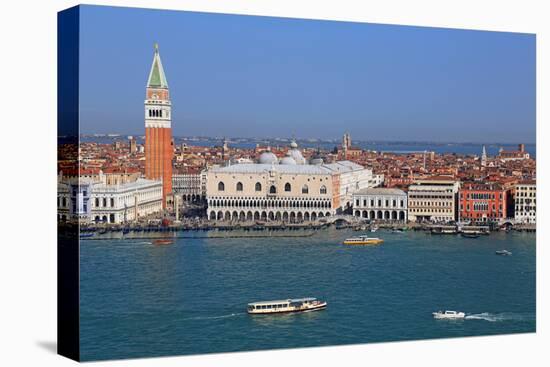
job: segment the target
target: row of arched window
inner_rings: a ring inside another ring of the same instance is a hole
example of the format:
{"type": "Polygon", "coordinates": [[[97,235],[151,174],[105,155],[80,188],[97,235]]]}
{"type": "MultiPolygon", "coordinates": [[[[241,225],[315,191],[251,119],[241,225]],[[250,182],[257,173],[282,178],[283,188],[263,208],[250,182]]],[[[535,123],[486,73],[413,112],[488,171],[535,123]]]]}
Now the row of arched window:
{"type": "Polygon", "coordinates": [[[325,208],[329,209],[332,207],[332,203],[328,200],[324,201],[314,201],[306,200],[308,201],[292,200],[248,200],[226,199],[213,199],[208,202],[208,207],[255,207],[264,208],[268,207],[273,208],[325,208]]]}
{"type": "MultiPolygon", "coordinates": [[[[99,198],[95,198],[95,207],[100,207],[100,202],[102,203],[101,207],[105,207],[109,206],[106,204],[108,203],[107,198],[102,198],[101,202],[99,198]]],[[[110,207],[114,207],[115,206],[115,202],[114,198],[110,198],[110,207]]]]}
{"type": "Polygon", "coordinates": [[[353,213],[357,217],[361,217],[369,219],[404,220],[406,219],[406,215],[405,211],[401,210],[399,211],[395,210],[389,211],[388,210],[384,211],[379,210],[377,211],[371,210],[369,211],[365,210],[361,211],[357,210],[353,213]]]}
{"type": "MultiPolygon", "coordinates": [[[[241,192],[244,190],[244,186],[242,182],[238,182],[236,185],[236,191],[241,192]]],[[[222,180],[218,184],[218,191],[225,191],[225,184],[222,180]]],[[[309,194],[309,189],[308,185],[303,185],[301,190],[302,194],[309,194]]],[[[284,187],[284,192],[291,192],[292,188],[290,183],[286,183],[284,187]]],[[[269,189],[269,194],[276,194],[277,190],[275,185],[271,185],[269,189]]],[[[262,186],[260,182],[255,183],[255,191],[258,192],[262,191],[262,186]]],[[[327,189],[325,185],[321,186],[319,191],[321,195],[327,194],[327,189]]]]}
{"type": "MultiPolygon", "coordinates": [[[[149,109],[148,111],[149,117],[163,117],[163,110],[155,110],[149,109]]],[[[168,117],[167,115],[166,117],[168,117]]]]}
{"type": "Polygon", "coordinates": [[[241,221],[261,220],[266,221],[280,221],[293,223],[312,220],[314,221],[320,218],[332,216],[330,212],[325,212],[319,211],[318,213],[314,211],[310,213],[309,211],[303,212],[291,212],[283,211],[285,212],[277,211],[275,212],[271,211],[265,212],[267,211],[258,212],[260,211],[248,211],[245,213],[242,209],[240,212],[234,211],[216,211],[212,210],[208,216],[210,220],[241,221]]]}

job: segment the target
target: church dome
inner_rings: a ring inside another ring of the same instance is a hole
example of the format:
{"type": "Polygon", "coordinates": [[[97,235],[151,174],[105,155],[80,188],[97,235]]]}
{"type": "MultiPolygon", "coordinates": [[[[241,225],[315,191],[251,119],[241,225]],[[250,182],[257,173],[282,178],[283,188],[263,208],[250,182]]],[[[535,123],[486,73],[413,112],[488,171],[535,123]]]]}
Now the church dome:
{"type": "Polygon", "coordinates": [[[302,165],[307,163],[301,152],[297,149],[298,145],[294,139],[293,139],[290,145],[290,149],[287,154],[288,156],[292,157],[296,164],[302,165]]]}
{"type": "Polygon", "coordinates": [[[315,157],[311,159],[310,163],[313,165],[321,165],[325,162],[324,161],[322,157],[315,157]]]}
{"type": "Polygon", "coordinates": [[[310,164],[315,165],[322,165],[324,162],[324,160],[321,154],[321,152],[319,148],[318,148],[316,153],[314,155],[310,160],[310,164]]]}
{"type": "Polygon", "coordinates": [[[259,158],[259,163],[262,164],[269,164],[278,163],[278,160],[275,154],[270,151],[266,151],[262,153],[259,158]]]}
{"type": "Polygon", "coordinates": [[[287,154],[284,158],[281,159],[280,164],[285,165],[295,165],[297,164],[294,158],[288,153],[287,154]]]}
{"type": "Polygon", "coordinates": [[[292,157],[296,163],[297,164],[306,164],[306,160],[298,149],[294,149],[289,152],[290,153],[290,157],[292,157]]]}

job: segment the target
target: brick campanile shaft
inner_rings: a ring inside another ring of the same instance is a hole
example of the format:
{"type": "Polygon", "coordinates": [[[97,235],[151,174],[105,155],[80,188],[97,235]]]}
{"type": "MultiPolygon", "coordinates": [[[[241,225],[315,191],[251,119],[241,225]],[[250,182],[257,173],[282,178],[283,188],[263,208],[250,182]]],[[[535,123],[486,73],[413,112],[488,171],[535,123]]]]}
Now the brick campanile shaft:
{"type": "Polygon", "coordinates": [[[162,180],[163,184],[163,208],[166,208],[166,196],[172,192],[172,171],[173,149],[171,122],[171,105],[167,80],[162,65],[158,47],[155,43],[155,51],[146,89],[145,112],[145,126],[146,130],[145,139],[145,174],[146,178],[154,180],[162,180]]]}

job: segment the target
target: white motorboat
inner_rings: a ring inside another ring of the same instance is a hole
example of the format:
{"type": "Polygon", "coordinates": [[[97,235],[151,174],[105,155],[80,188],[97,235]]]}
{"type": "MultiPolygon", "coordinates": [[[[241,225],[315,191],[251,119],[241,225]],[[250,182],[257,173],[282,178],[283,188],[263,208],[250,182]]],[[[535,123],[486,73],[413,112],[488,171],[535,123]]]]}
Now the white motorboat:
{"type": "Polygon", "coordinates": [[[465,313],[463,312],[452,311],[446,310],[448,311],[442,311],[434,312],[432,313],[434,318],[439,319],[461,319],[465,318],[465,313]]]}
{"type": "Polygon", "coordinates": [[[499,250],[494,253],[498,255],[508,256],[512,255],[512,252],[511,252],[507,250],[499,250]]]}

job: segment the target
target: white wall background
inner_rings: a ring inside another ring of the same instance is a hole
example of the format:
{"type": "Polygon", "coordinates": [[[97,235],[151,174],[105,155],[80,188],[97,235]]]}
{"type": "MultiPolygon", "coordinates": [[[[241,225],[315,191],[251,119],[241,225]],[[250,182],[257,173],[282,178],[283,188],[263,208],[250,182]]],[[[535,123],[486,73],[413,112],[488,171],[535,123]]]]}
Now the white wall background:
{"type": "MultiPolygon", "coordinates": [[[[0,93],[4,108],[0,109],[0,178],[1,191],[0,292],[0,366],[74,365],[71,361],[55,355],[56,327],[56,103],[56,12],[77,4],[73,1],[53,1],[7,0],[0,5],[0,93]]],[[[537,99],[538,124],[537,137],[539,170],[538,175],[539,190],[537,280],[538,297],[537,334],[394,343],[267,352],[259,352],[107,362],[96,365],[215,366],[336,365],[387,365],[458,366],[470,365],[529,366],[543,365],[549,361],[542,345],[549,335],[549,280],[548,222],[549,195],[548,166],[539,163],[548,161],[549,115],[549,23],[544,1],[403,0],[371,1],[239,0],[228,1],[200,0],[146,0],[124,1],[95,1],[99,4],[325,19],[537,33],[538,94],[537,99]]]]}

